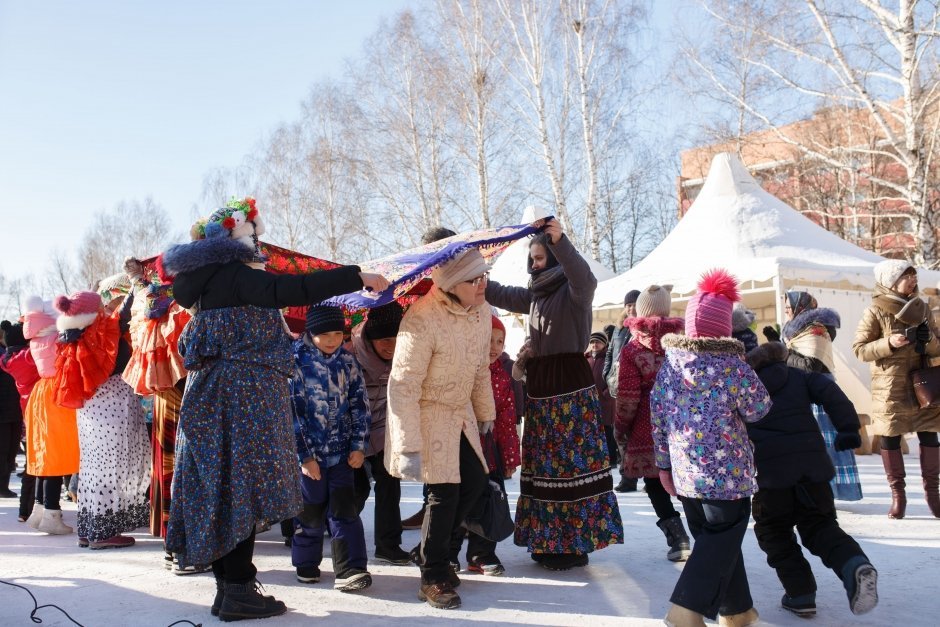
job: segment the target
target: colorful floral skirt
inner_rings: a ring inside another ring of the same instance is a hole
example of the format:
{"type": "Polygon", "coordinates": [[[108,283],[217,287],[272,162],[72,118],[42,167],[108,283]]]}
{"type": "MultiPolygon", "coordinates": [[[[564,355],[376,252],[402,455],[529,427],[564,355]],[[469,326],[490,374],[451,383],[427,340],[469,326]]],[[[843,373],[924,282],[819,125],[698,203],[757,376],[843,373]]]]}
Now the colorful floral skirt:
{"type": "Polygon", "coordinates": [[[147,524],[149,514],[146,496],[150,476],[148,462],[150,447],[142,408],[138,399],[129,385],[117,374],[107,379],[77,413],[78,431],[81,453],[78,495],[78,535],[93,542],[100,541],[147,524]]]}
{"type": "Polygon", "coordinates": [[[585,554],[612,544],[623,543],[623,528],[613,483],[605,435],[599,420],[601,409],[590,368],[584,356],[579,354],[565,354],[531,359],[527,364],[528,393],[522,446],[521,493],[516,509],[515,545],[527,547],[530,552],[552,554],[572,553],[585,554]]]}
{"type": "Polygon", "coordinates": [[[182,394],[176,387],[154,393],[153,412],[150,501],[150,533],[156,537],[166,537],[166,528],[169,517],[171,498],[171,488],[175,463],[176,432],[182,398],[182,394]]]}

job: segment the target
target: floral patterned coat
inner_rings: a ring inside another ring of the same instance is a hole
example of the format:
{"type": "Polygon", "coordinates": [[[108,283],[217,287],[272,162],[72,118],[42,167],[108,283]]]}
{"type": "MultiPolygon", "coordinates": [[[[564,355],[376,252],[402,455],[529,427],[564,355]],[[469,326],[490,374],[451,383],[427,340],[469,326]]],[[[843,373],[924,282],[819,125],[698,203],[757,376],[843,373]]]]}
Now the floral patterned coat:
{"type": "Polygon", "coordinates": [[[671,469],[677,493],[681,496],[700,499],[735,500],[751,496],[757,488],[753,448],[743,423],[757,421],[769,411],[771,404],[769,394],[752,368],[745,363],[743,344],[732,338],[694,338],[670,333],[661,339],[666,358],[657,376],[650,399],[656,464],[659,469],[671,469]]]}
{"type": "Polygon", "coordinates": [[[650,413],[650,396],[656,377],[665,357],[665,353],[660,340],[665,334],[680,332],[684,327],[684,320],[680,318],[643,317],[626,319],[625,323],[631,331],[631,339],[623,346],[619,357],[618,384],[614,432],[618,443],[625,452],[620,473],[633,478],[649,477],[658,478],[658,470],[655,461],[650,413]]]}

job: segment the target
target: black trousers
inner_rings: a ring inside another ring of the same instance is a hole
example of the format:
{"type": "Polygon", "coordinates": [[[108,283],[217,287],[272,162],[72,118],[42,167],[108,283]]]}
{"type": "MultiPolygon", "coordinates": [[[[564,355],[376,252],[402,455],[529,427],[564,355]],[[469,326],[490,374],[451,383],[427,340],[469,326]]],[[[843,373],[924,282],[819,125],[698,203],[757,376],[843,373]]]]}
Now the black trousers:
{"type": "Polygon", "coordinates": [[[670,496],[663,486],[659,478],[644,477],[644,482],[647,495],[659,520],[664,520],[670,518],[680,516],[674,506],[670,496]]]}
{"type": "Polygon", "coordinates": [[[18,420],[14,422],[0,423],[0,489],[4,490],[8,490],[10,477],[16,466],[16,457],[19,451],[20,437],[22,430],[22,422],[18,420]]]}
{"type": "Polygon", "coordinates": [[[787,594],[793,596],[815,593],[817,586],[810,565],[801,552],[794,529],[798,531],[803,545],[841,578],[842,567],[852,558],[865,555],[856,541],[838,526],[830,483],[801,483],[791,488],[779,489],[761,489],[753,498],[754,531],[760,547],[767,555],[767,562],[776,572],[787,594]]]}
{"type": "Polygon", "coordinates": [[[753,606],[741,551],[742,542],[750,519],[751,505],[750,498],[734,500],[714,500],[680,497],[690,531],[695,540],[692,552],[682,571],[671,598],[671,602],[712,619],[718,614],[731,615],[745,612],[753,606]]]}
{"type": "Polygon", "coordinates": [[[250,582],[255,578],[257,571],[253,563],[253,553],[255,541],[255,532],[253,528],[249,536],[237,544],[233,550],[212,563],[212,569],[216,579],[221,579],[228,583],[243,584],[250,582]]]}
{"type": "MultiPolygon", "coordinates": [[[[468,563],[472,560],[480,560],[485,564],[493,563],[496,558],[497,543],[459,527],[452,537],[451,544],[450,561],[459,562],[459,554],[464,538],[468,543],[466,557],[468,563]]],[[[505,494],[505,486],[504,479],[494,472],[486,478],[498,483],[505,494]]]]}
{"type": "Polygon", "coordinates": [[[459,467],[461,482],[458,484],[450,483],[428,484],[428,503],[422,528],[422,539],[420,547],[422,565],[421,570],[422,584],[442,583],[448,581],[449,556],[454,535],[485,490],[487,474],[481,462],[464,434],[461,433],[459,467]]]}
{"type": "Polygon", "coordinates": [[[374,510],[374,538],[376,548],[387,548],[400,547],[402,540],[402,533],[400,503],[401,497],[401,480],[390,475],[384,465],[384,452],[380,452],[367,458],[374,482],[375,505],[374,510]]]}

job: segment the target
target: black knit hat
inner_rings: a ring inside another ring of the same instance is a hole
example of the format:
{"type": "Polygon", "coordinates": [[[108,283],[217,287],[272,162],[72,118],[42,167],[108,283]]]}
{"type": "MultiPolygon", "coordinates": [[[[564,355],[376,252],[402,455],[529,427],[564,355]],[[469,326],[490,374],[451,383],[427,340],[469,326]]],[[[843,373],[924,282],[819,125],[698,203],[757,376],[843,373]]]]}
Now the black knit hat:
{"type": "Polygon", "coordinates": [[[590,336],[589,341],[598,341],[602,343],[606,346],[609,342],[607,337],[605,333],[601,332],[593,332],[590,336]]]}
{"type": "Polygon", "coordinates": [[[369,310],[367,319],[364,326],[363,333],[365,338],[369,340],[374,340],[390,338],[397,336],[403,315],[403,309],[398,302],[393,301],[385,305],[369,310]]]}
{"type": "Polygon", "coordinates": [[[345,318],[342,308],[323,305],[313,305],[308,308],[306,317],[305,330],[312,335],[316,335],[329,332],[345,330],[345,318]]]}
{"type": "Polygon", "coordinates": [[[23,327],[22,323],[12,323],[7,320],[3,320],[0,324],[0,329],[2,329],[2,334],[4,345],[8,347],[23,346],[27,345],[27,341],[24,337],[23,332],[23,327]]]}
{"type": "Polygon", "coordinates": [[[624,306],[632,304],[635,304],[637,300],[641,293],[639,290],[631,290],[626,294],[624,302],[624,306]]]}

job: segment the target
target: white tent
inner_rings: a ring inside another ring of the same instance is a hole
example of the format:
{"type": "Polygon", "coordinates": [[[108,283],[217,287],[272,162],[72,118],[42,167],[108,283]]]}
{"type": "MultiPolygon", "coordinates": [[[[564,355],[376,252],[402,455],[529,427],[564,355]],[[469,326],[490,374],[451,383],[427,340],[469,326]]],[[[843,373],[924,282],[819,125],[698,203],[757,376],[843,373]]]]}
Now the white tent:
{"type": "MultiPolygon", "coordinates": [[[[816,297],[821,306],[834,308],[841,314],[842,326],[835,342],[837,380],[856,404],[860,413],[866,413],[870,403],[868,366],[859,362],[851,351],[852,336],[863,311],[870,303],[874,280],[873,267],[884,258],[843,240],[819,226],[761,188],[737,158],[729,153],[720,153],[714,158],[704,185],[693,205],[661,244],[632,269],[599,285],[594,302],[595,309],[620,309],[625,292],[654,284],[673,284],[673,303],[681,307],[694,292],[699,276],[709,268],[722,267],[733,273],[740,282],[744,303],[758,314],[757,325],[783,322],[782,295],[787,289],[805,289],[816,297]]],[[[921,285],[936,285],[940,273],[919,270],[921,285]]]]}

